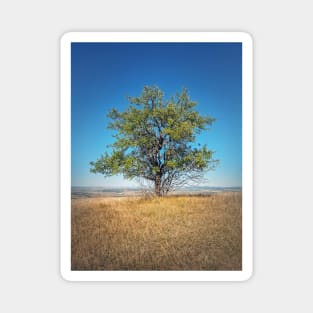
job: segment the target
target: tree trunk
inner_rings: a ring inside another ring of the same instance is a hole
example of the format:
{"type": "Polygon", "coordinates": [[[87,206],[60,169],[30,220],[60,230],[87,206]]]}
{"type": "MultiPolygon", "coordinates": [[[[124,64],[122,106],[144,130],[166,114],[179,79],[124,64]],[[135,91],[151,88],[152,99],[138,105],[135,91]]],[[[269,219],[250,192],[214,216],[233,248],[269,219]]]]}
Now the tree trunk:
{"type": "Polygon", "coordinates": [[[155,193],[157,196],[161,196],[161,175],[159,174],[157,174],[155,178],[155,193]]]}

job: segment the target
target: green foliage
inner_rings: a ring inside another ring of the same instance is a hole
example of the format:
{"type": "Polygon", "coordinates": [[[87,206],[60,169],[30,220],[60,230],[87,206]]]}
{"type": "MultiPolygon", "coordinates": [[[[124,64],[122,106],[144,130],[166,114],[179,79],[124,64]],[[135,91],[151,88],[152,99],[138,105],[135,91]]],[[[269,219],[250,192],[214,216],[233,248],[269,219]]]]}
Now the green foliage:
{"type": "Polygon", "coordinates": [[[205,170],[213,169],[217,161],[212,159],[213,153],[205,146],[196,148],[196,135],[205,130],[216,120],[208,116],[202,116],[195,110],[196,102],[191,100],[186,89],[165,102],[162,91],[156,86],[145,86],[140,97],[128,97],[130,104],[126,111],[120,112],[114,109],[107,115],[112,119],[108,127],[116,131],[114,135],[115,139],[111,154],[105,153],[95,162],[91,162],[91,172],[109,176],[121,173],[128,179],[140,178],[153,183],[156,195],[162,195],[173,189],[192,182],[197,182],[202,177],[205,170]]]}

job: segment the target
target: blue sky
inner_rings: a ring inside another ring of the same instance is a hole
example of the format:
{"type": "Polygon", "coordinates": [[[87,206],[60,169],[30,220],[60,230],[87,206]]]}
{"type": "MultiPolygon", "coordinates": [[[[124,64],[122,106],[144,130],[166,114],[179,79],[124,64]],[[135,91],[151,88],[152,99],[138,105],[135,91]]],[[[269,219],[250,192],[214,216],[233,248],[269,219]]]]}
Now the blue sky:
{"type": "Polygon", "coordinates": [[[71,126],[72,132],[72,186],[101,186],[106,187],[129,186],[137,186],[134,181],[125,180],[120,175],[113,177],[105,178],[100,174],[93,174],[89,172],[89,162],[94,161],[102,154],[113,141],[111,130],[105,129],[110,120],[105,116],[112,109],[125,110],[128,105],[127,96],[139,96],[144,86],[156,84],[164,93],[166,99],[180,91],[184,86],[188,89],[191,99],[198,102],[196,108],[201,114],[213,116],[216,120],[210,130],[198,136],[198,143],[207,144],[209,148],[215,152],[215,158],[221,160],[215,171],[205,172],[206,185],[213,186],[241,186],[242,180],[242,48],[240,43],[72,43],[72,100],[71,104],[72,116],[71,126]]]}

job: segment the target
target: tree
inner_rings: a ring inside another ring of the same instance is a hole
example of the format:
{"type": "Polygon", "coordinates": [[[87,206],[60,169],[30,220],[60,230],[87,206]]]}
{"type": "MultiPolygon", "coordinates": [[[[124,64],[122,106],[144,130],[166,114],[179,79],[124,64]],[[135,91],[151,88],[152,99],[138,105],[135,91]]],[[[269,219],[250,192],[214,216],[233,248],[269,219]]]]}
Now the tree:
{"type": "Polygon", "coordinates": [[[112,120],[108,128],[116,131],[114,135],[115,141],[112,145],[112,154],[106,153],[94,162],[90,162],[92,173],[102,173],[106,177],[122,173],[126,179],[141,179],[153,185],[156,196],[162,196],[173,190],[186,185],[200,182],[205,171],[214,169],[217,161],[212,159],[213,153],[204,145],[196,144],[196,135],[205,130],[216,120],[209,116],[202,116],[195,110],[196,102],[190,100],[187,89],[183,89],[181,93],[171,97],[168,101],[164,101],[162,91],[156,86],[145,86],[140,97],[128,97],[130,104],[126,111],[120,112],[115,109],[111,110],[108,116],[112,120]]]}

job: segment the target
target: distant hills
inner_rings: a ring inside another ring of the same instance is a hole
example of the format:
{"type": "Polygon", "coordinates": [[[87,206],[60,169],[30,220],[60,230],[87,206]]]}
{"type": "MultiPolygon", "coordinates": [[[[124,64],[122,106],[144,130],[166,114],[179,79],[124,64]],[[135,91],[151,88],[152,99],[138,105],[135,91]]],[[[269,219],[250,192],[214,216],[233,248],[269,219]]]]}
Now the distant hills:
{"type": "MultiPolygon", "coordinates": [[[[71,188],[72,198],[87,198],[110,197],[115,197],[136,196],[143,195],[141,194],[149,190],[144,188],[118,187],[111,188],[107,187],[84,187],[74,186],[71,188]]],[[[191,186],[182,188],[178,190],[171,193],[174,194],[209,194],[217,192],[238,192],[242,191],[242,187],[221,187],[199,186],[191,186]]]]}

